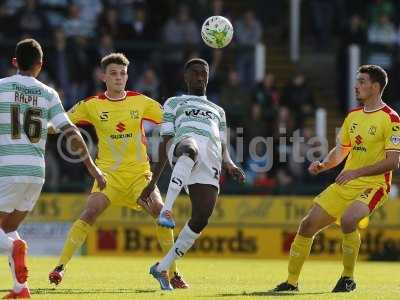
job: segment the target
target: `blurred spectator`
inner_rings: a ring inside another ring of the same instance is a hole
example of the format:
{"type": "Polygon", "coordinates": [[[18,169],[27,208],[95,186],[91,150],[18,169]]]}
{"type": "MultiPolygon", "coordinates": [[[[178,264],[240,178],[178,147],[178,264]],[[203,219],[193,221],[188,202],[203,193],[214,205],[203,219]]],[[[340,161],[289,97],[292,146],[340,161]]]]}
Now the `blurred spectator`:
{"type": "Polygon", "coordinates": [[[369,13],[371,22],[374,23],[378,23],[381,16],[381,15],[385,15],[389,17],[390,18],[394,17],[396,10],[394,4],[392,0],[380,0],[376,1],[371,1],[368,4],[369,13]]]}
{"type": "Polygon", "coordinates": [[[346,26],[341,35],[341,39],[342,45],[346,47],[347,46],[353,44],[363,45],[365,44],[367,40],[365,23],[364,22],[360,15],[356,14],[355,14],[351,16],[349,21],[346,25],[346,26]]]}
{"type": "Polygon", "coordinates": [[[277,141],[278,140],[280,136],[292,136],[293,133],[296,128],[296,124],[292,114],[290,110],[286,107],[282,105],[279,109],[277,119],[274,125],[275,125],[274,132],[274,137],[277,141]]]}
{"type": "MultiPolygon", "coordinates": [[[[299,131],[299,137],[305,140],[299,140],[297,141],[293,140],[291,149],[292,151],[288,158],[288,167],[292,175],[299,181],[303,181],[303,179],[308,178],[308,173],[309,174],[307,170],[309,163],[307,155],[310,150],[317,147],[321,146],[321,144],[314,135],[313,129],[306,127],[299,131]]],[[[316,156],[319,155],[314,159],[320,159],[320,153],[312,153],[316,156]]]]}
{"type": "Polygon", "coordinates": [[[139,79],[135,86],[135,90],[146,95],[147,96],[156,100],[160,98],[159,90],[160,86],[160,83],[156,73],[154,69],[150,68],[144,71],[144,72],[139,79]]]}
{"type": "MultiPolygon", "coordinates": [[[[244,14],[240,20],[235,24],[235,35],[238,45],[248,47],[253,47],[257,45],[261,40],[262,34],[262,27],[260,23],[256,17],[254,11],[248,9],[244,14]]],[[[240,76],[245,85],[251,86],[254,82],[255,63],[254,60],[254,49],[244,49],[238,53],[237,62],[237,66],[240,76]]]]}
{"type": "MultiPolygon", "coordinates": [[[[46,170],[45,177],[46,186],[49,190],[53,192],[58,191],[60,180],[60,164],[56,157],[55,153],[53,152],[56,150],[55,143],[51,143],[53,147],[46,149],[45,158],[46,170]]],[[[53,141],[48,141],[48,145],[49,144],[53,141]]]]}
{"type": "Polygon", "coordinates": [[[314,98],[311,89],[308,87],[304,73],[298,73],[284,89],[282,97],[282,105],[288,107],[295,120],[295,124],[296,128],[302,128],[304,124],[305,119],[313,115],[315,111],[315,107],[314,98]]]}
{"type": "Polygon", "coordinates": [[[99,17],[97,23],[97,30],[98,30],[100,34],[107,34],[111,35],[115,38],[123,38],[121,31],[120,25],[119,23],[118,12],[116,9],[111,7],[112,8],[105,9],[101,15],[99,17]]]}
{"type": "Polygon", "coordinates": [[[68,16],[63,25],[63,28],[67,38],[79,36],[86,37],[90,37],[92,33],[92,29],[90,25],[85,20],[81,18],[80,14],[80,10],[79,6],[75,4],[71,4],[68,8],[68,16]]]}
{"type": "Polygon", "coordinates": [[[97,63],[105,56],[113,52],[115,52],[113,37],[109,34],[105,34],[100,37],[100,41],[99,42],[98,47],[96,47],[96,50],[98,57],[95,63],[97,63]]]}
{"type": "MultiPolygon", "coordinates": [[[[8,12],[7,7],[7,3],[5,2],[0,2],[0,27],[1,29],[0,34],[0,38],[12,37],[15,33],[15,29],[13,27],[15,26],[10,26],[8,25],[13,24],[14,17],[8,12]]],[[[3,50],[2,53],[4,53],[3,50]]]]}
{"type": "MultiPolygon", "coordinates": [[[[251,153],[250,157],[246,161],[244,170],[246,175],[246,184],[258,187],[271,187],[275,186],[275,180],[268,177],[268,172],[272,163],[273,158],[272,153],[268,154],[268,150],[265,143],[261,142],[255,144],[254,153],[251,153]]],[[[270,151],[273,149],[269,149],[270,151]]]]}
{"type": "Polygon", "coordinates": [[[92,81],[91,92],[92,90],[91,94],[95,95],[99,95],[103,93],[104,93],[105,87],[105,85],[103,81],[103,71],[99,65],[95,67],[92,74],[92,78],[91,83],[92,81]]]}
{"type": "Polygon", "coordinates": [[[162,53],[163,64],[162,68],[163,72],[163,78],[169,78],[165,83],[164,81],[166,94],[170,96],[177,91],[182,82],[183,77],[182,72],[182,63],[185,59],[185,53],[191,50],[200,40],[200,30],[191,16],[190,13],[189,7],[185,5],[180,5],[177,9],[176,15],[168,20],[164,29],[164,42],[167,44],[162,53]]]}
{"type": "Polygon", "coordinates": [[[14,17],[18,10],[22,8],[26,5],[26,0],[4,0],[6,1],[1,1],[3,5],[5,15],[12,16],[14,17]]]}
{"type": "Polygon", "coordinates": [[[230,14],[224,2],[224,0],[217,0],[203,1],[199,0],[198,6],[199,8],[195,10],[196,18],[201,25],[209,16],[222,16],[226,17],[230,19],[230,14]]]}
{"type": "Polygon", "coordinates": [[[134,16],[130,23],[122,25],[121,30],[121,35],[123,39],[127,40],[150,41],[154,41],[157,37],[156,33],[152,25],[148,21],[147,17],[147,13],[144,7],[139,8],[135,9],[134,16]]]}
{"type": "Polygon", "coordinates": [[[68,10],[69,0],[39,0],[39,4],[41,9],[45,15],[50,26],[58,28],[59,27],[64,23],[68,10]]]}
{"type": "Polygon", "coordinates": [[[42,11],[38,8],[36,0],[25,0],[25,6],[18,10],[16,14],[13,19],[16,23],[17,30],[14,32],[17,34],[23,33],[38,39],[46,38],[49,30],[49,25],[48,27],[47,21],[42,11]]]}
{"type": "Polygon", "coordinates": [[[368,42],[374,44],[388,46],[393,46],[396,41],[396,33],[394,25],[391,21],[388,15],[382,14],[379,18],[378,22],[371,23],[368,29],[368,42]]]}
{"type": "Polygon", "coordinates": [[[84,23],[85,22],[86,23],[94,29],[93,27],[96,23],[96,20],[103,10],[103,6],[102,1],[96,0],[72,0],[72,3],[78,6],[79,7],[80,15],[84,23]]]}
{"type": "Polygon", "coordinates": [[[165,42],[172,44],[182,44],[180,45],[189,44],[197,44],[200,40],[200,33],[199,28],[195,22],[191,17],[189,7],[185,5],[180,5],[177,10],[176,16],[168,20],[167,24],[165,25],[165,29],[164,34],[165,42]]]}
{"type": "Polygon", "coordinates": [[[246,122],[245,125],[245,136],[247,144],[249,144],[253,138],[258,137],[265,137],[269,136],[268,132],[269,128],[268,129],[268,124],[263,116],[265,112],[263,110],[262,106],[257,103],[252,104],[252,105],[250,109],[250,113],[249,115],[251,122],[246,122]]]}
{"type": "Polygon", "coordinates": [[[268,121],[273,122],[277,114],[280,96],[277,88],[275,82],[275,76],[271,73],[267,73],[262,81],[258,83],[253,92],[253,101],[261,106],[263,113],[263,117],[268,121]]]}
{"type": "Polygon", "coordinates": [[[57,29],[54,33],[53,47],[50,48],[45,58],[46,61],[45,66],[50,76],[54,79],[59,91],[62,90],[64,94],[64,98],[63,99],[67,104],[71,103],[71,95],[69,94],[71,89],[70,85],[69,72],[69,67],[71,62],[72,62],[69,58],[69,52],[67,49],[66,38],[64,33],[62,29],[57,29]]]}
{"type": "MultiPolygon", "coordinates": [[[[244,132],[243,136],[245,145],[249,145],[256,138],[265,138],[269,137],[273,134],[272,130],[274,126],[268,123],[263,116],[264,112],[260,104],[256,103],[253,103],[250,109],[249,119],[252,122],[245,122],[244,128],[244,132]]],[[[245,155],[247,158],[250,154],[248,152],[248,146],[245,149],[245,155]]]]}
{"type": "Polygon", "coordinates": [[[237,41],[239,45],[254,46],[261,40],[262,34],[262,27],[260,23],[257,19],[253,10],[247,10],[243,15],[241,19],[236,23],[235,29],[236,29],[235,33],[237,41]]]}
{"type": "Polygon", "coordinates": [[[149,22],[147,12],[144,7],[140,6],[134,10],[134,18],[128,23],[121,25],[121,29],[120,36],[126,41],[130,43],[133,41],[138,42],[145,43],[140,47],[127,50],[127,55],[130,60],[134,63],[134,69],[129,67],[129,85],[133,84],[135,77],[139,74],[143,73],[148,65],[148,61],[152,55],[152,51],[151,46],[149,48],[149,43],[153,43],[157,41],[157,37],[158,33],[154,28],[149,22]]]}
{"type": "Polygon", "coordinates": [[[142,6],[144,5],[146,1],[144,0],[106,0],[105,2],[107,7],[114,7],[117,9],[118,13],[118,17],[121,24],[127,24],[131,22],[133,20],[134,16],[134,12],[135,6],[142,6]]]}
{"type": "Polygon", "coordinates": [[[340,104],[340,108],[344,114],[347,110],[348,98],[349,97],[348,84],[349,79],[348,70],[348,56],[349,46],[353,44],[357,44],[361,46],[365,45],[367,41],[367,37],[366,26],[364,21],[359,14],[354,14],[347,23],[340,34],[340,42],[338,51],[337,62],[337,71],[339,75],[337,78],[337,83],[338,97],[340,104]]]}
{"type": "Polygon", "coordinates": [[[91,54],[88,50],[87,39],[78,36],[72,40],[68,48],[69,48],[71,63],[69,64],[70,68],[70,72],[71,91],[70,89],[71,97],[71,102],[65,104],[67,110],[77,101],[86,98],[88,94],[89,81],[92,76],[92,69],[93,67],[91,58],[92,58],[91,54]]]}
{"type": "Polygon", "coordinates": [[[227,119],[230,126],[234,128],[238,127],[242,127],[246,123],[245,118],[249,111],[249,104],[248,91],[241,85],[241,81],[238,72],[234,70],[231,70],[228,75],[228,79],[226,83],[221,90],[220,100],[220,104],[225,110],[227,119]]]}
{"type": "Polygon", "coordinates": [[[326,49],[330,42],[331,38],[331,26],[333,17],[334,7],[335,1],[327,0],[310,0],[310,8],[312,19],[313,31],[315,39],[315,49],[320,50],[326,49]]]}

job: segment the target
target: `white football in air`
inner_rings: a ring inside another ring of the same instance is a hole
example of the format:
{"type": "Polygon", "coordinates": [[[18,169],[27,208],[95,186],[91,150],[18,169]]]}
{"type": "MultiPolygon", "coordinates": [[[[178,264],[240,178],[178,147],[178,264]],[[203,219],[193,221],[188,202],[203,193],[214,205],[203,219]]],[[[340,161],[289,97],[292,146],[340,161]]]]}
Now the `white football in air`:
{"type": "Polygon", "coordinates": [[[227,18],[220,16],[211,16],[203,23],[201,31],[201,35],[204,42],[209,46],[213,48],[222,48],[227,46],[231,42],[233,35],[233,27],[231,23],[227,18]]]}

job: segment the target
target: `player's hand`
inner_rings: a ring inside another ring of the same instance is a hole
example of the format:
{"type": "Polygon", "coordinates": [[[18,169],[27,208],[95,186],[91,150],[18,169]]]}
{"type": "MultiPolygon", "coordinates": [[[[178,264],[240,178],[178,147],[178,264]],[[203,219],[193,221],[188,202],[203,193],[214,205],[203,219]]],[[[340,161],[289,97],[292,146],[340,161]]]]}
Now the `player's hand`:
{"type": "Polygon", "coordinates": [[[245,179],[245,174],[243,170],[242,170],[233,163],[231,162],[224,164],[224,168],[230,176],[231,176],[237,181],[240,183],[243,183],[245,179]]]}
{"type": "Polygon", "coordinates": [[[339,185],[343,185],[354,179],[358,178],[360,175],[357,170],[346,170],[348,171],[343,171],[339,174],[335,180],[335,182],[339,185]]]}
{"type": "Polygon", "coordinates": [[[309,173],[312,175],[317,175],[324,170],[324,164],[319,161],[315,161],[311,163],[308,169],[309,173]]]}
{"type": "Polygon", "coordinates": [[[105,176],[99,168],[95,165],[92,165],[94,166],[88,168],[88,170],[91,175],[97,182],[97,184],[100,190],[103,190],[106,186],[106,181],[105,176]]]}
{"type": "Polygon", "coordinates": [[[147,202],[150,197],[150,196],[155,189],[156,185],[156,184],[151,181],[150,181],[146,187],[144,188],[139,197],[137,200],[138,203],[143,202],[147,202]]]}

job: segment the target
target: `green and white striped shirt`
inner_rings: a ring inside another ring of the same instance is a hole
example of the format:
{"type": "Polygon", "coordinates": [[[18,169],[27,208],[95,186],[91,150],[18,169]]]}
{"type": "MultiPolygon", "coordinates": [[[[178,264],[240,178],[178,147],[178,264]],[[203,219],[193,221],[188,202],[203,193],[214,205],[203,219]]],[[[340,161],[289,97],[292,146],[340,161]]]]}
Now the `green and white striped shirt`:
{"type": "Polygon", "coordinates": [[[163,120],[161,127],[161,135],[170,135],[174,136],[173,144],[176,144],[185,138],[190,137],[199,137],[208,140],[209,144],[218,156],[221,156],[221,144],[226,142],[226,119],[224,110],[220,107],[207,99],[206,96],[184,95],[170,98],[165,102],[163,120]]]}
{"type": "Polygon", "coordinates": [[[47,135],[47,125],[50,121],[54,126],[59,129],[67,124],[71,124],[64,110],[57,92],[51,88],[31,76],[16,75],[0,79],[0,182],[7,182],[44,183],[45,174],[45,162],[44,158],[47,135]]]}

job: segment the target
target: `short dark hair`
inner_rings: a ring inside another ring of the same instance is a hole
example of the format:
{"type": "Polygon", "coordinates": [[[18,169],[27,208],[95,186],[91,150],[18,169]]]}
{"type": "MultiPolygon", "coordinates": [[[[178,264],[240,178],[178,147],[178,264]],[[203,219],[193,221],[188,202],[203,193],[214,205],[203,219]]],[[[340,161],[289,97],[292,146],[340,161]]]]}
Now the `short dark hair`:
{"type": "Polygon", "coordinates": [[[209,66],[206,60],[199,58],[193,58],[189,60],[185,63],[184,68],[185,73],[186,71],[191,65],[195,64],[199,64],[204,66],[208,68],[206,69],[209,69],[209,66]]]}
{"type": "Polygon", "coordinates": [[[104,56],[101,60],[101,67],[103,71],[105,70],[108,65],[113,63],[116,64],[125,66],[129,66],[130,63],[126,56],[122,53],[111,53],[111,54],[104,56]]]}
{"type": "Polygon", "coordinates": [[[43,53],[42,49],[40,45],[36,40],[32,39],[25,39],[18,42],[15,49],[15,56],[18,64],[18,68],[23,71],[27,71],[32,69],[37,63],[42,61],[43,57],[43,53]]]}
{"type": "Polygon", "coordinates": [[[374,82],[378,82],[380,86],[380,91],[383,92],[388,82],[388,77],[386,71],[381,67],[377,65],[362,65],[358,70],[359,73],[364,73],[369,75],[371,81],[374,82]]]}

